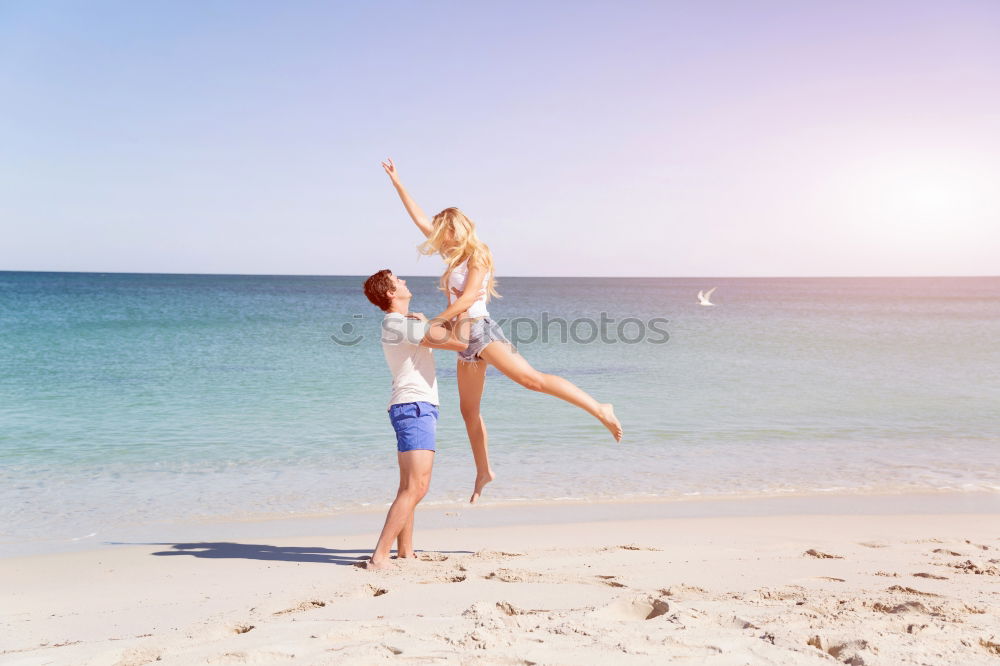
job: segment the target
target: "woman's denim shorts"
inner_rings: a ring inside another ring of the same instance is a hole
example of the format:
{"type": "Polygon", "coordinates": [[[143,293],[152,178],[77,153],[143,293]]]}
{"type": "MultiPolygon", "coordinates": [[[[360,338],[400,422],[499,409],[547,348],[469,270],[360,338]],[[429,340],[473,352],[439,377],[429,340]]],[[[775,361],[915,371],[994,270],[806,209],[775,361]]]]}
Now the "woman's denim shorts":
{"type": "Polygon", "coordinates": [[[481,360],[480,353],[491,343],[497,341],[504,342],[511,350],[515,351],[513,346],[504,334],[499,324],[487,316],[473,322],[470,327],[469,344],[466,350],[458,353],[460,361],[475,362],[481,360]]]}

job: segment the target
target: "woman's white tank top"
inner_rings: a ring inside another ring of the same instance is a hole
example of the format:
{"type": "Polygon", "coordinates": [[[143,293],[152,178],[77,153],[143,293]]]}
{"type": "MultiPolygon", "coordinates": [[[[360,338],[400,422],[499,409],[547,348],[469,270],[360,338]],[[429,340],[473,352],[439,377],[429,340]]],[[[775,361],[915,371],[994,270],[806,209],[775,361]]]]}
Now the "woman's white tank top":
{"type": "MultiPolygon", "coordinates": [[[[466,260],[452,271],[449,277],[448,288],[448,292],[449,304],[454,303],[458,297],[451,289],[456,289],[461,293],[465,292],[468,273],[468,261],[466,260]]],[[[488,317],[489,315],[486,305],[486,296],[484,295],[477,300],[468,310],[469,317],[488,317]]],[[[483,278],[480,290],[486,288],[488,284],[490,276],[488,271],[483,278]]]]}

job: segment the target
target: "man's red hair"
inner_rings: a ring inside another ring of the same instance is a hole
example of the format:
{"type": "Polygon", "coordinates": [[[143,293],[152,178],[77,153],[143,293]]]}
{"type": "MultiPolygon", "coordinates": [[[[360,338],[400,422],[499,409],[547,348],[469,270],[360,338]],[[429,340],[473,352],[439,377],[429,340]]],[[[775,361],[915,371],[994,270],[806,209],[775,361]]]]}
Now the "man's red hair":
{"type": "Polygon", "coordinates": [[[369,301],[384,311],[388,311],[393,299],[387,294],[395,288],[391,279],[392,273],[390,269],[383,269],[372,275],[364,282],[364,292],[369,301]]]}

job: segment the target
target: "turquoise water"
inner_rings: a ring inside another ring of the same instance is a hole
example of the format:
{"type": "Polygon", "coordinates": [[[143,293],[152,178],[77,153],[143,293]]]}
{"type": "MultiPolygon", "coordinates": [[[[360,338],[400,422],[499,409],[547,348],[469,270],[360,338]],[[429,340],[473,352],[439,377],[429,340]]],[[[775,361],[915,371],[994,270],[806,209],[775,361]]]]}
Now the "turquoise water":
{"type": "MultiPolygon", "coordinates": [[[[614,402],[627,432],[620,446],[586,413],[549,397],[527,391],[491,371],[483,404],[498,481],[488,487],[484,502],[597,498],[730,496],[1000,489],[1000,277],[981,278],[680,279],[506,278],[499,285],[504,298],[490,304],[494,319],[522,318],[519,334],[546,317],[665,320],[658,328],[670,337],[650,332],[642,343],[560,341],[558,324],[549,326],[550,340],[521,341],[518,349],[539,369],[564,375],[603,401],[614,402]],[[697,305],[696,292],[716,285],[712,308],[697,305]]],[[[380,506],[392,499],[396,478],[393,434],[384,411],[391,381],[377,339],[381,315],[362,297],[359,277],[232,276],[0,272],[0,536],[6,543],[112,533],[119,526],[208,519],[224,520],[327,513],[380,506]],[[337,345],[330,336],[364,339],[354,345],[337,345]]],[[[457,407],[453,352],[436,352],[442,401],[439,449],[428,503],[465,502],[475,471],[457,407]]],[[[433,277],[413,277],[414,308],[431,315],[444,307],[433,277]]],[[[574,329],[584,339],[592,328],[585,322],[574,329]]],[[[635,321],[624,332],[638,338],[635,321]]]]}

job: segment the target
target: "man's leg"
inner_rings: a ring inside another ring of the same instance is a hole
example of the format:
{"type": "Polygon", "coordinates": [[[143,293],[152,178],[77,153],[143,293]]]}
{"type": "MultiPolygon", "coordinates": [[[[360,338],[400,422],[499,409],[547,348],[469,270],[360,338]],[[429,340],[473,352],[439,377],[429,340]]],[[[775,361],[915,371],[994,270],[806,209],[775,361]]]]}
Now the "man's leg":
{"type": "Polygon", "coordinates": [[[390,508],[382,531],[368,567],[378,569],[387,566],[392,545],[410,522],[411,533],[409,537],[412,550],[412,523],[415,506],[425,495],[429,487],[434,456],[434,452],[429,450],[415,450],[397,453],[401,475],[400,487],[395,500],[390,508]]]}
{"type": "MultiPolygon", "coordinates": [[[[414,557],[414,551],[412,543],[412,538],[414,519],[414,513],[411,513],[410,518],[396,539],[397,557],[402,558],[410,558],[414,557]]],[[[400,465],[400,476],[399,489],[401,490],[404,485],[404,475],[402,467],[400,465]]]]}
{"type": "Polygon", "coordinates": [[[399,558],[411,558],[415,557],[413,542],[413,532],[415,511],[412,511],[408,520],[399,534],[396,541],[397,553],[399,558]]]}

